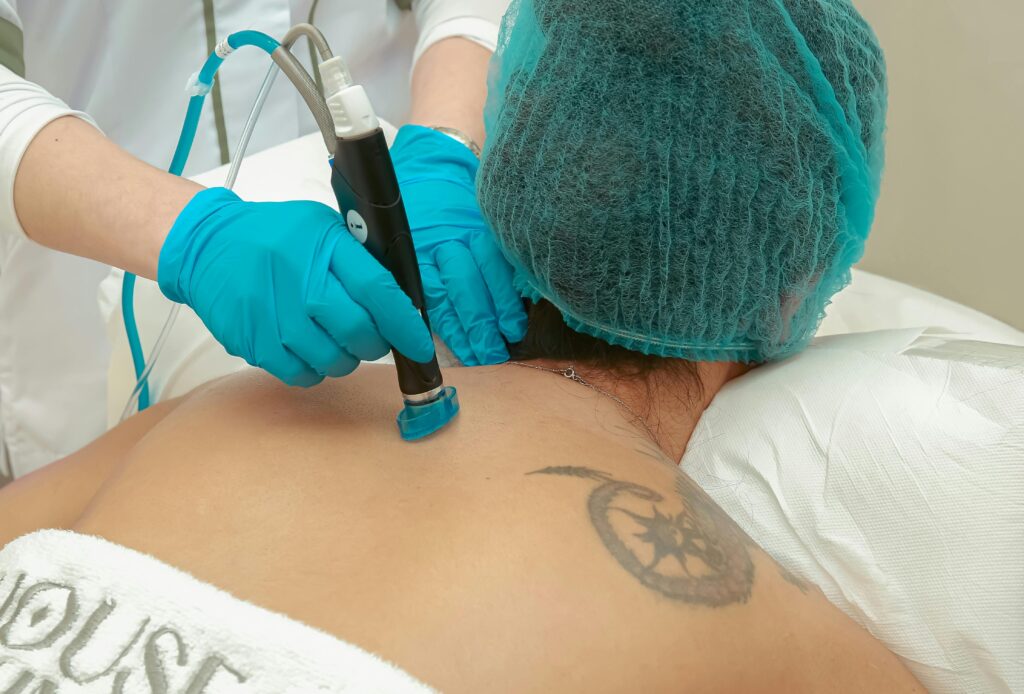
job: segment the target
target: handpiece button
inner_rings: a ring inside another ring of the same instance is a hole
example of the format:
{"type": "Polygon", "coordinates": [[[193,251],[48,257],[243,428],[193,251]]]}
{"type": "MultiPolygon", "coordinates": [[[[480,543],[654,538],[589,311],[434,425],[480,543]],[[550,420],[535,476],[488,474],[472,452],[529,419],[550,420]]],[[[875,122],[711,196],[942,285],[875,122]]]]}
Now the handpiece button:
{"type": "Polygon", "coordinates": [[[363,217],[354,208],[346,214],[346,224],[352,236],[361,244],[365,244],[368,234],[368,227],[363,217]]]}

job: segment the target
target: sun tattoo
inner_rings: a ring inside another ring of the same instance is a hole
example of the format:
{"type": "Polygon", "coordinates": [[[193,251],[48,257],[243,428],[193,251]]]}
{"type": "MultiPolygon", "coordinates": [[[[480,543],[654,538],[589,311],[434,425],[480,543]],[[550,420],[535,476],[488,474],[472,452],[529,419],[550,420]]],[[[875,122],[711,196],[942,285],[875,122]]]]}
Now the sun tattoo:
{"type": "Polygon", "coordinates": [[[699,489],[682,474],[677,481],[678,500],[671,500],[645,486],[617,480],[604,472],[584,467],[565,466],[544,468],[527,474],[577,477],[600,483],[590,494],[587,504],[590,520],[605,546],[620,565],[647,587],[666,597],[687,603],[718,607],[745,602],[750,596],[754,578],[754,565],[748,550],[749,540],[735,524],[699,489]]]}

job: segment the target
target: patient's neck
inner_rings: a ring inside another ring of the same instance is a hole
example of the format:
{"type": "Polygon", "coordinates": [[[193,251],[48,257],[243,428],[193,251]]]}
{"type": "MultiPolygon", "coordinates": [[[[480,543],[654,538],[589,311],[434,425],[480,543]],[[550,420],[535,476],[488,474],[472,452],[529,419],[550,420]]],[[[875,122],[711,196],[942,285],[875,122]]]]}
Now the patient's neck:
{"type": "Polygon", "coordinates": [[[586,364],[571,364],[567,360],[531,360],[532,365],[559,370],[571,367],[588,384],[621,400],[625,407],[618,406],[624,421],[641,436],[652,439],[663,454],[673,461],[680,460],[698,421],[713,399],[726,383],[750,370],[752,366],[722,362],[696,362],[696,379],[688,379],[667,368],[641,378],[626,378],[586,364]]]}

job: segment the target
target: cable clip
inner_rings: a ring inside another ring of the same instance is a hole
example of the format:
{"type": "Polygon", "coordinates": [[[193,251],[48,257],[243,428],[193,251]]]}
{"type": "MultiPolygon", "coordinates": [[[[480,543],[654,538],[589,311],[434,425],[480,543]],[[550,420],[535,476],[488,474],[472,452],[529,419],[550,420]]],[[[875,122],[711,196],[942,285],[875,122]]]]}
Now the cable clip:
{"type": "Polygon", "coordinates": [[[223,60],[235,50],[229,43],[228,38],[226,37],[217,43],[214,50],[215,54],[221,59],[223,60]]]}
{"type": "Polygon", "coordinates": [[[190,97],[199,96],[206,96],[212,90],[214,79],[208,84],[199,80],[200,72],[197,71],[190,76],[185,87],[185,94],[190,97]]]}

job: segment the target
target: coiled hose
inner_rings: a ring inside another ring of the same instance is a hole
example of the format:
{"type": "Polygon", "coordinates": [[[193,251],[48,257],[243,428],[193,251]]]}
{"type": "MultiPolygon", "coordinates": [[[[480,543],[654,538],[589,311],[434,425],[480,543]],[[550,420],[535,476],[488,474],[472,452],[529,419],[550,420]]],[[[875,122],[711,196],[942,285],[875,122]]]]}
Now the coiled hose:
{"type": "MultiPolygon", "coordinates": [[[[229,35],[209,56],[195,79],[196,93],[191,96],[182,129],[168,172],[181,176],[191,150],[205,98],[212,86],[215,75],[224,60],[233,50],[246,46],[258,46],[272,57],[273,62],[265,77],[237,145],[224,186],[229,189],[233,187],[257,120],[279,70],[285,73],[303,98],[314,117],[329,153],[333,156],[335,149],[334,123],[323,97],[309,74],[290,51],[291,47],[303,35],[314,45],[323,61],[332,57],[331,49],[322,33],[310,24],[302,23],[290,28],[280,43],[263,33],[254,31],[242,31],[229,35]]],[[[136,376],[136,384],[121,414],[122,421],[131,415],[137,404],[139,412],[150,405],[148,378],[166,343],[181,307],[179,303],[173,306],[158,336],[147,364],[143,353],[134,312],[134,289],[137,276],[126,272],[123,278],[121,304],[127,338],[136,376]]]]}

